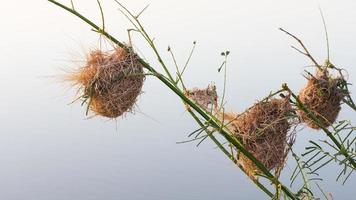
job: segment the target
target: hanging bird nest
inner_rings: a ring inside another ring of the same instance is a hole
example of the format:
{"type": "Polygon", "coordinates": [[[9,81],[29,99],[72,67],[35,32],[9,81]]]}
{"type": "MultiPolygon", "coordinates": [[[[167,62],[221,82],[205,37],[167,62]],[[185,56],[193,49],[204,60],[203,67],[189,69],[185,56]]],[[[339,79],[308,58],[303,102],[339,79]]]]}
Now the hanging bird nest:
{"type": "Polygon", "coordinates": [[[216,90],[216,86],[211,84],[206,88],[204,89],[194,88],[191,90],[187,90],[185,91],[185,95],[196,103],[203,108],[208,111],[213,110],[217,108],[217,102],[218,96],[216,90]]]}
{"type": "MultiPolygon", "coordinates": [[[[291,105],[289,103],[289,98],[281,99],[272,98],[268,100],[259,102],[252,107],[241,114],[234,116],[230,114],[224,114],[224,121],[229,120],[228,127],[233,133],[235,137],[239,139],[247,150],[251,153],[263,164],[270,170],[275,169],[276,171],[282,169],[284,165],[286,157],[293,142],[293,138],[291,134],[288,134],[291,125],[290,120],[290,114],[292,111],[291,105]]],[[[251,177],[260,172],[260,171],[250,159],[240,153],[238,156],[238,162],[251,177]]]]}
{"type": "MultiPolygon", "coordinates": [[[[318,69],[315,75],[310,74],[306,77],[308,81],[305,87],[300,91],[299,96],[300,100],[310,112],[318,118],[321,126],[327,127],[333,124],[337,118],[338,114],[341,109],[341,102],[345,94],[338,87],[338,82],[343,79],[339,77],[335,78],[331,77],[327,69],[318,69]]],[[[320,126],[309,117],[307,113],[299,109],[297,112],[301,120],[305,123],[311,128],[316,129],[320,129],[320,126]]]]}
{"type": "Polygon", "coordinates": [[[85,66],[67,76],[67,80],[74,82],[74,84],[79,86],[79,90],[80,96],[84,103],[87,103],[89,109],[97,115],[110,118],[115,118],[121,116],[126,112],[131,112],[139,95],[141,94],[143,83],[145,79],[143,72],[143,67],[139,62],[139,57],[135,54],[131,48],[125,48],[118,47],[110,52],[104,52],[99,50],[93,51],[88,55],[85,66]]]}

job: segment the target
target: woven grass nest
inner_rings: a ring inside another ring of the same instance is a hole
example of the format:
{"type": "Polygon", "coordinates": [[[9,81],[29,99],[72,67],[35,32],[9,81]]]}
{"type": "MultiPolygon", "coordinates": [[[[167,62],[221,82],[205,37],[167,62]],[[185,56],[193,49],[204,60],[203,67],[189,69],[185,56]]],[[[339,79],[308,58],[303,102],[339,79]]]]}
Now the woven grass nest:
{"type": "MultiPolygon", "coordinates": [[[[310,74],[306,77],[308,81],[306,85],[299,93],[299,98],[302,103],[319,119],[320,123],[323,127],[327,127],[333,124],[337,118],[338,114],[341,109],[341,102],[344,96],[343,92],[339,89],[337,85],[341,78],[334,78],[330,76],[327,69],[317,69],[316,74],[314,75],[310,74]]],[[[311,128],[316,129],[320,129],[319,125],[309,118],[307,113],[301,110],[296,111],[304,123],[311,128]]]]}
{"type": "Polygon", "coordinates": [[[217,101],[218,97],[216,89],[216,86],[211,84],[212,85],[208,85],[208,87],[203,89],[198,88],[194,88],[190,90],[186,90],[185,93],[185,95],[196,103],[200,106],[206,110],[210,110],[218,108],[217,107],[217,101]]]}
{"type": "MultiPolygon", "coordinates": [[[[291,137],[288,133],[291,126],[289,120],[289,115],[292,110],[291,106],[289,103],[289,98],[281,99],[272,98],[266,101],[259,102],[243,113],[239,115],[225,114],[224,119],[231,122],[228,127],[243,144],[247,150],[253,154],[256,158],[270,170],[275,169],[277,170],[282,169],[291,144],[291,137]]],[[[249,159],[242,154],[238,155],[238,162],[251,177],[260,172],[260,170],[249,159]]]]}
{"type": "Polygon", "coordinates": [[[142,88],[145,78],[143,71],[143,66],[138,62],[139,57],[135,54],[131,48],[125,49],[118,47],[109,52],[104,52],[100,50],[93,51],[88,55],[85,66],[69,74],[67,80],[74,82],[75,85],[79,86],[79,92],[84,104],[87,103],[89,109],[97,115],[109,118],[116,118],[123,115],[124,113],[132,111],[138,96],[141,94],[142,88]]]}

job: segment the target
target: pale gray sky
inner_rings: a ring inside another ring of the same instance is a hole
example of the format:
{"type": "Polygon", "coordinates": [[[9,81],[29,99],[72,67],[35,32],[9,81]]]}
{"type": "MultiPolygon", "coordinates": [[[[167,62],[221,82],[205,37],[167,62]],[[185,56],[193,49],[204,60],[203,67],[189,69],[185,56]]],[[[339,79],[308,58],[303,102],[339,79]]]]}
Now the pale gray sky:
{"type": "MultiPolygon", "coordinates": [[[[196,126],[184,110],[181,102],[156,80],[147,78],[144,88],[145,93],[139,99],[137,113],[115,122],[99,118],[85,119],[85,109],[78,104],[68,105],[74,97],[74,91],[54,77],[75,66],[73,60],[81,60],[89,48],[97,47],[99,38],[86,24],[70,14],[46,1],[22,1],[2,1],[0,16],[1,31],[0,36],[0,89],[1,93],[0,108],[0,153],[0,199],[9,200],[33,199],[40,200],[55,200],[178,199],[194,200],[199,199],[265,199],[264,195],[231,163],[209,141],[196,148],[194,143],[179,145],[174,143],[184,140],[196,126]]],[[[318,60],[325,60],[326,46],[318,5],[322,7],[326,18],[330,37],[332,61],[348,70],[351,82],[355,82],[356,34],[356,2],[349,0],[338,1],[282,0],[267,1],[255,0],[248,1],[236,0],[206,1],[170,0],[121,1],[134,11],[138,11],[150,3],[149,7],[141,17],[149,32],[155,37],[158,46],[165,58],[169,59],[166,49],[169,44],[176,54],[179,63],[183,63],[194,40],[199,43],[186,76],[188,86],[205,86],[213,81],[221,89],[223,78],[216,72],[222,60],[220,51],[231,50],[228,66],[227,109],[240,112],[264,96],[271,90],[276,90],[286,81],[296,92],[306,83],[301,74],[310,61],[288,47],[295,42],[277,29],[283,27],[300,36],[318,60]]],[[[127,41],[126,29],[131,28],[112,0],[103,0],[108,30],[123,41],[127,41]]],[[[355,194],[354,187],[356,181],[354,176],[344,187],[334,181],[337,175],[334,168],[326,168],[321,175],[326,178],[322,185],[337,199],[351,200],[355,194]]],[[[74,0],[76,8],[99,23],[100,15],[95,0],[74,0]]],[[[296,150],[301,152],[308,139],[323,138],[322,133],[304,129],[297,137],[296,150]]],[[[150,63],[155,64],[153,55],[145,44],[138,36],[134,36],[134,46],[139,49],[150,63]]],[[[354,113],[345,107],[339,117],[355,120],[354,113]]],[[[290,162],[284,172],[289,175],[294,162],[290,162]]],[[[62,2],[69,4],[70,0],[62,2]]]]}

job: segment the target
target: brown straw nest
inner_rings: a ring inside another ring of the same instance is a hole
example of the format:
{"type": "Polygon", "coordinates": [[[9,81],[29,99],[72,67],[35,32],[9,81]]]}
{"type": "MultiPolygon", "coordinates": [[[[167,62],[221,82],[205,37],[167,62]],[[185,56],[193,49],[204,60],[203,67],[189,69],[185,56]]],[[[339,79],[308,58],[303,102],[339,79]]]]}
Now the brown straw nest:
{"type": "MultiPolygon", "coordinates": [[[[238,115],[226,114],[224,116],[224,120],[229,121],[228,128],[233,132],[234,136],[240,140],[246,149],[251,153],[263,164],[270,170],[274,169],[278,171],[282,169],[284,165],[286,157],[293,142],[293,138],[291,134],[288,134],[291,124],[289,120],[290,119],[289,115],[292,111],[291,105],[289,103],[289,98],[281,99],[272,98],[272,99],[256,103],[255,105],[243,113],[238,115]]],[[[251,177],[260,172],[260,171],[255,164],[242,154],[238,155],[238,162],[251,177]]]]}
{"type": "MultiPolygon", "coordinates": [[[[300,91],[299,96],[300,100],[310,112],[318,118],[321,126],[327,127],[333,124],[337,118],[338,114],[341,109],[341,102],[344,96],[343,92],[338,87],[339,82],[343,78],[332,78],[329,74],[328,69],[318,69],[314,77],[311,73],[306,77],[308,81],[305,87],[300,91]]],[[[297,112],[303,122],[307,124],[311,128],[316,129],[320,129],[319,125],[310,118],[307,113],[299,109],[297,112]]]]}
{"type": "Polygon", "coordinates": [[[122,48],[118,47],[110,52],[104,52],[99,50],[93,51],[88,55],[85,66],[67,76],[67,80],[74,82],[75,85],[79,85],[79,92],[84,103],[88,103],[88,108],[96,114],[102,116],[110,118],[115,118],[121,116],[126,112],[131,112],[138,97],[141,93],[142,88],[145,77],[143,73],[143,67],[139,62],[139,57],[133,52],[131,48],[122,48]]]}
{"type": "Polygon", "coordinates": [[[206,110],[216,109],[217,107],[217,103],[218,97],[216,89],[216,86],[211,84],[206,88],[204,89],[194,88],[191,90],[187,90],[185,91],[185,95],[192,100],[197,104],[206,110]]]}

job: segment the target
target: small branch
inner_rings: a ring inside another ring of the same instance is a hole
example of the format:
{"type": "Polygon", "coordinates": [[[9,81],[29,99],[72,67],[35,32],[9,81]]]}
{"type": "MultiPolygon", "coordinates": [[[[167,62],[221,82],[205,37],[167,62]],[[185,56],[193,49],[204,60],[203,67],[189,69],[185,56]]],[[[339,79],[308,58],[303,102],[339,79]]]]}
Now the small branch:
{"type": "Polygon", "coordinates": [[[226,88],[227,80],[227,60],[229,53],[229,51],[227,51],[221,55],[225,56],[224,57],[224,61],[222,65],[219,69],[218,71],[220,72],[221,68],[224,68],[224,75],[223,90],[220,106],[220,110],[221,108],[222,110],[225,99],[226,88]]]}
{"type": "Polygon", "coordinates": [[[293,38],[301,45],[305,52],[301,52],[301,51],[294,47],[297,51],[310,58],[311,60],[315,65],[316,66],[320,69],[322,69],[322,68],[311,55],[308,50],[300,39],[294,35],[287,31],[282,28],[279,28],[279,30],[280,30],[293,38]]]}
{"type": "Polygon", "coordinates": [[[99,0],[97,0],[98,5],[100,10],[102,23],[102,31],[105,32],[105,21],[103,9],[101,4],[99,0]]]}
{"type": "Polygon", "coordinates": [[[191,50],[187,60],[182,70],[181,75],[182,77],[183,75],[183,74],[185,71],[190,61],[195,49],[196,45],[196,41],[194,41],[193,44],[193,46],[191,50]]]}
{"type": "Polygon", "coordinates": [[[140,14],[138,14],[134,17],[138,18],[139,18],[139,17],[149,6],[149,4],[145,6],[139,13],[140,14]]]}
{"type": "Polygon", "coordinates": [[[75,9],[73,0],[71,0],[71,6],[74,11],[75,9]]]}

